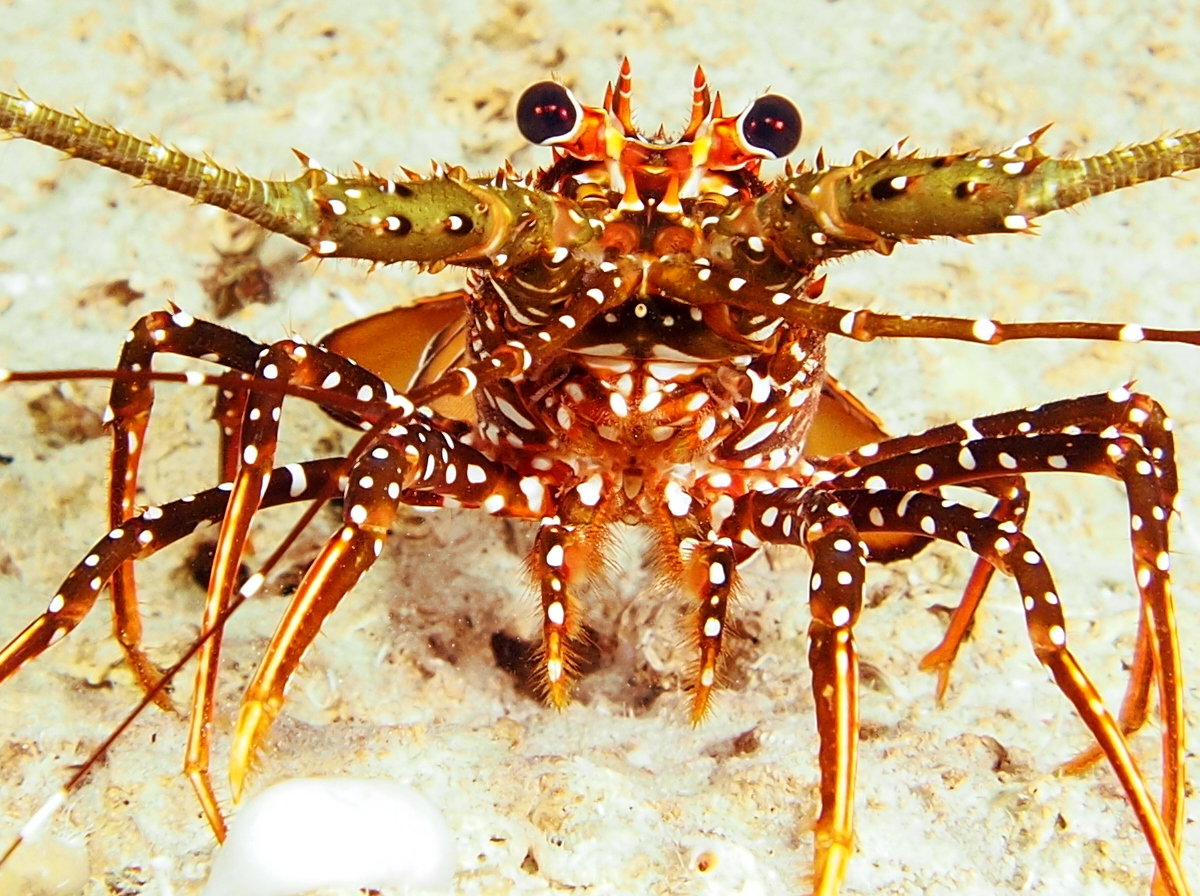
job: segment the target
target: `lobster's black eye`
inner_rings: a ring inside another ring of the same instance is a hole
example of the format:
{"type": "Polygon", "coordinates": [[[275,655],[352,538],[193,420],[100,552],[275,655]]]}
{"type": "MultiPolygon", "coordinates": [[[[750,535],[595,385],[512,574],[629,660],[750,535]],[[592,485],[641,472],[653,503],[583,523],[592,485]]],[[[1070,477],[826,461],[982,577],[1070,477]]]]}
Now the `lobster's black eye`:
{"type": "Polygon", "coordinates": [[[578,105],[568,90],[560,84],[550,81],[542,81],[532,85],[524,91],[517,104],[517,122],[521,134],[532,143],[539,145],[548,145],[560,142],[574,132],[580,116],[578,105]]]}
{"type": "Polygon", "coordinates": [[[741,118],[739,125],[742,138],[747,146],[760,151],[768,158],[782,158],[794,150],[799,141],[801,130],[801,120],[799,111],[791,101],[781,95],[767,94],[757,99],[741,118]]]}

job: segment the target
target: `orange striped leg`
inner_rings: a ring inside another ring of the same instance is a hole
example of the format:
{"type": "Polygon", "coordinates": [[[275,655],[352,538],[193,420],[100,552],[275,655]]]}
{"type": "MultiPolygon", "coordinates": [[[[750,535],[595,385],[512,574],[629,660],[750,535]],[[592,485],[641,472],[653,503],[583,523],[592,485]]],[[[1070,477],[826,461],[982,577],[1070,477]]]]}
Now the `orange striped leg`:
{"type": "MultiPolygon", "coordinates": [[[[1149,619],[1143,606],[1139,615],[1138,629],[1134,652],[1130,665],[1130,681],[1118,715],[1119,725],[1124,736],[1130,737],[1144,726],[1148,718],[1150,691],[1156,677],[1149,619]]],[[[1080,774],[1105,757],[1098,744],[1094,744],[1060,767],[1060,771],[1066,774],[1080,774]]]]}
{"type": "Polygon", "coordinates": [[[530,572],[540,592],[543,634],[539,661],[545,690],[544,697],[555,709],[564,709],[570,701],[570,688],[577,671],[574,649],[582,626],[581,611],[577,597],[578,588],[589,579],[602,561],[603,528],[585,520],[564,524],[555,516],[543,519],[528,561],[530,572]]]}
{"type": "MultiPolygon", "coordinates": [[[[948,687],[953,664],[962,645],[972,628],[975,614],[995,573],[995,567],[980,558],[976,563],[965,587],[962,599],[954,611],[941,642],[924,656],[919,665],[920,670],[937,672],[936,700],[943,702],[948,687]]],[[[996,490],[998,501],[989,514],[998,521],[1010,520],[1020,529],[1028,512],[1029,493],[1022,477],[1013,477],[1012,484],[984,481],[981,486],[1001,486],[996,490]]]]}
{"type": "Polygon", "coordinates": [[[326,619],[379,555],[400,501],[417,504],[416,496],[429,492],[467,507],[480,507],[496,515],[533,520],[551,514],[554,509],[539,480],[522,476],[458,442],[430,422],[414,419],[381,435],[373,447],[356,462],[347,479],[342,527],[330,537],[296,590],[247,689],[231,745],[230,776],[234,799],[241,795],[250,763],[283,703],[287,684],[326,619]]]}
{"type": "Polygon", "coordinates": [[[573,650],[582,626],[582,616],[577,596],[578,588],[594,574],[603,562],[608,540],[607,528],[612,523],[613,503],[601,475],[597,473],[582,482],[572,486],[564,493],[557,515],[543,517],[528,562],[529,571],[540,592],[543,634],[539,663],[547,701],[556,708],[563,709],[570,702],[570,687],[577,671],[573,650]]]}
{"type": "Polygon", "coordinates": [[[699,724],[706,717],[711,696],[718,683],[726,613],[735,587],[736,565],[734,550],[729,539],[719,539],[713,542],[686,538],[680,542],[678,551],[683,567],[682,581],[685,585],[689,600],[693,600],[697,608],[694,635],[698,648],[698,662],[695,675],[691,717],[692,724],[699,724]]]}
{"type": "MultiPolygon", "coordinates": [[[[145,558],[191,534],[204,523],[218,520],[224,515],[229,499],[228,488],[214,488],[161,506],[155,506],[127,519],[122,526],[109,531],[67,575],[45,611],[0,651],[0,682],[7,680],[20,668],[66,636],[91,611],[102,588],[119,570],[136,560],[145,558]]],[[[337,476],[342,464],[341,457],[292,465],[274,470],[261,506],[270,507],[316,498],[337,476]]]]}
{"type": "MultiPolygon", "coordinates": [[[[230,500],[217,541],[202,622],[204,631],[214,627],[232,598],[251,523],[260,506],[261,496],[275,459],[283,392],[250,389],[241,426],[240,470],[231,486],[230,500]]],[[[394,393],[382,380],[346,359],[297,340],[284,340],[258,351],[253,380],[314,389],[314,400],[320,402],[322,394],[356,395],[364,411],[380,418],[395,408],[412,413],[412,403],[394,393]]],[[[224,824],[209,773],[212,722],[220,648],[220,631],[206,641],[197,655],[196,683],[193,691],[188,741],[184,770],[218,839],[224,834],[224,824]]],[[[260,586],[261,580],[251,580],[243,589],[260,586]]],[[[197,321],[189,329],[202,327],[197,321]]]]}
{"type": "MultiPolygon", "coordinates": [[[[1167,525],[1178,489],[1171,422],[1160,405],[1149,397],[1122,389],[956,423],[850,452],[848,458],[863,465],[834,475],[822,487],[855,487],[872,494],[883,488],[929,490],[937,486],[974,484],[984,478],[1036,472],[1080,472],[1120,479],[1128,495],[1135,576],[1150,639],[1150,665],[1156,678],[1162,717],[1163,793],[1161,806],[1173,843],[1181,842],[1183,819],[1183,721],[1180,655],[1168,571],[1170,563],[1167,525]]],[[[1146,665],[1134,667],[1121,714],[1132,722],[1145,715],[1138,692],[1145,685],[1146,665]]]]}
{"type": "Polygon", "coordinates": [[[861,612],[867,552],[848,509],[835,492],[788,488],[771,493],[752,493],[739,500],[721,532],[743,543],[803,544],[813,561],[808,595],[812,619],[809,630],[809,657],[819,740],[821,808],[814,830],[814,896],[837,896],[853,851],[853,806],[859,739],[858,702],[859,667],[852,629],[861,612]]]}
{"type": "Polygon", "coordinates": [[[697,726],[706,717],[714,691],[719,687],[726,615],[737,586],[737,565],[754,554],[762,542],[755,542],[752,533],[741,532],[736,542],[711,530],[711,515],[696,512],[706,504],[698,501],[683,488],[673,483],[666,487],[666,504],[651,521],[659,543],[656,554],[660,559],[661,573],[669,582],[682,588],[686,598],[696,609],[691,636],[696,648],[697,662],[693,676],[692,723],[697,726]]]}
{"type": "MultiPolygon", "coordinates": [[[[1095,737],[1121,783],[1129,803],[1139,821],[1156,864],[1156,883],[1170,896],[1190,895],[1170,824],[1158,810],[1117,723],[1087,675],[1067,648],[1066,627],[1057,591],[1044,559],[1027,536],[960,505],[949,504],[926,494],[886,490],[873,494],[843,493],[854,520],[864,531],[869,529],[927,534],[963,545],[1016,579],[1024,604],[1029,635],[1038,659],[1049,669],[1055,681],[1095,737]]],[[[1070,458],[1082,466],[1077,453],[1070,458]]]]}
{"type": "Polygon", "coordinates": [[[853,851],[853,804],[858,752],[858,660],[852,631],[861,611],[866,562],[864,548],[844,506],[834,498],[825,495],[806,515],[802,538],[813,562],[809,596],[811,613],[809,659],[817,718],[821,780],[821,808],[814,834],[814,896],[837,896],[853,851]]]}
{"type": "MultiPolygon", "coordinates": [[[[195,320],[189,315],[175,308],[146,315],[136,322],[127,335],[117,365],[118,371],[149,371],[155,355],[164,353],[209,358],[237,370],[250,371],[262,346],[242,335],[219,326],[195,320]]],[[[132,513],[137,494],[139,466],[154,399],[153,384],[147,380],[113,380],[104,419],[112,429],[109,494],[109,527],[117,530],[132,513]]],[[[129,563],[115,571],[110,581],[114,618],[114,633],[143,689],[148,692],[160,678],[160,672],[145,655],[141,647],[142,627],[133,567],[129,563]]],[[[155,701],[165,709],[171,709],[168,694],[163,689],[155,701]]]]}

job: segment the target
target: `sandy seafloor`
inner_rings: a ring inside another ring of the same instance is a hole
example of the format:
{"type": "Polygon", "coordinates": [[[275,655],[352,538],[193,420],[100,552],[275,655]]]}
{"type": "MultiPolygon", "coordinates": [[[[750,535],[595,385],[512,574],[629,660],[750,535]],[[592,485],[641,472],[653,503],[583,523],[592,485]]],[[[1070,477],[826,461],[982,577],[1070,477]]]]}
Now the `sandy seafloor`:
{"type": "MultiPolygon", "coordinates": [[[[337,168],[358,160],[384,172],[438,158],[485,170],[509,154],[518,168],[540,165],[545,153],[525,148],[509,116],[520,89],[553,70],[595,103],[624,53],[633,59],[640,122],[677,128],[686,117],[692,68],[701,62],[733,108],[768,87],[793,96],[805,112],[804,158],[821,146],[836,163],[906,136],[925,150],[1002,147],[1049,120],[1048,151],[1084,154],[1200,123],[1200,10],[1193,3],[1157,3],[1136,14],[1118,2],[761,2],[549,3],[356,2],[348,15],[332,3],[2,1],[0,5],[0,84],[261,174],[294,175],[293,146],[337,168]]],[[[517,691],[488,648],[493,631],[530,633],[533,615],[520,558],[528,535],[462,510],[405,526],[326,628],[273,731],[251,786],[305,773],[390,776],[416,785],[443,809],[458,838],[456,893],[780,894],[806,891],[816,797],[815,735],[805,656],[805,561],[792,553],[752,563],[737,611],[750,637],[733,645],[732,685],[702,728],[688,726],[677,679],[676,601],[654,587],[635,540],[592,610],[599,631],[620,637],[608,670],[583,683],[579,704],[558,715],[517,691]],[[637,706],[647,678],[673,688],[646,710],[637,706]],[[753,728],[759,748],[734,756],[732,739],[753,728]],[[719,860],[706,874],[696,864],[704,849],[719,860]]],[[[916,663],[941,634],[932,604],[954,604],[969,565],[961,552],[947,547],[874,574],[858,637],[863,659],[880,672],[863,691],[857,846],[846,894],[1131,893],[1148,886],[1150,856],[1108,770],[1062,780],[1053,769],[1089,742],[1086,732],[1033,659],[1015,591],[1005,582],[988,598],[943,708],[916,663]],[[1009,759],[996,773],[997,743],[1009,759]]],[[[170,298],[199,316],[208,311],[198,283],[219,233],[217,214],[30,144],[0,145],[0,365],[21,369],[112,364],[128,325],[170,298]],[[97,295],[96,285],[126,278],[145,296],[128,306],[97,295]]],[[[1132,190],[1044,220],[1040,235],[910,247],[835,267],[826,295],[841,306],[1012,319],[1097,319],[1196,327],[1200,185],[1193,178],[1132,190]]],[[[1148,345],[1032,344],[994,348],[927,343],[836,344],[831,368],[898,432],[1136,381],[1174,411],[1184,488],[1175,569],[1190,713],[1200,704],[1198,401],[1191,383],[1198,350],[1148,345]]],[[[156,709],[144,714],[50,828],[91,860],[86,894],[197,894],[215,844],[180,773],[184,724],[156,709]]],[[[26,402],[46,390],[22,386],[0,395],[0,575],[0,635],[10,636],[41,610],[61,578],[104,530],[105,439],[54,449],[36,438],[26,402]]],[[[14,832],[137,698],[101,603],[75,634],[0,689],[0,837],[14,832]]],[[[1115,706],[1137,621],[1123,496],[1115,483],[1038,476],[1030,530],[1053,565],[1068,616],[1070,640],[1115,706]]],[[[280,302],[239,312],[228,324],[267,341],[291,332],[314,338],[333,324],[454,282],[340,262],[292,267],[279,280],[280,302]]],[[[146,502],[165,500],[215,483],[208,397],[193,390],[163,388],[145,466],[146,502]]],[[[149,648],[164,663],[196,632],[201,597],[174,551],[142,573],[149,648]]],[[[218,791],[229,802],[223,762],[237,697],[283,604],[270,590],[229,626],[216,726],[218,791]]],[[[291,409],[280,462],[319,456],[348,443],[332,422],[291,409]]],[[[1185,862],[1200,885],[1200,834],[1189,820],[1185,862]]],[[[1152,725],[1135,743],[1154,777],[1158,742],[1152,725]]],[[[99,410],[104,384],[67,391],[99,410]]],[[[285,519],[277,515],[255,541],[262,553],[285,519]]],[[[287,259],[281,239],[266,250],[287,259]]]]}

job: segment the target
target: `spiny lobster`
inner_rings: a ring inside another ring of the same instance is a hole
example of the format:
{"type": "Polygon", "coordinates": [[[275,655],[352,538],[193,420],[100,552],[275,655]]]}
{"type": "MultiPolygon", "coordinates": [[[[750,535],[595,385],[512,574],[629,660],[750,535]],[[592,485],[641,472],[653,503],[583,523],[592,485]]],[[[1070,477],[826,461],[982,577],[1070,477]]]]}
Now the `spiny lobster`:
{"type": "MultiPolygon", "coordinates": [[[[790,100],[768,93],[730,117],[697,68],[688,123],[680,137],[644,136],[633,125],[628,61],[600,107],[583,106],[563,85],[546,80],[525,90],[515,112],[522,135],[554,153],[551,167],[524,177],[508,166],[485,178],[440,165],[431,177],[333,173],[301,153],[305,172],[294,181],[263,181],[18,96],[0,95],[0,128],[235,213],[305,245],[311,256],[466,268],[467,287],[344,326],[314,345],[292,337],[267,346],[174,308],[145,316],[131,330],[115,371],[105,421],[113,429],[108,532],[68,576],[44,613],[0,652],[1,681],[67,634],[111,587],[117,638],[149,699],[161,699],[161,675],[142,650],[133,564],[209,522],[221,522],[204,615],[185,769],[218,840],[226,826],[208,771],[221,627],[233,608],[262,588],[264,571],[236,584],[254,515],[271,505],[344,499],[344,518],[302,580],[244,696],[229,761],[234,798],[284,701],[284,689],[328,615],[379,555],[400,505],[473,508],[537,524],[529,565],[541,602],[540,677],[549,703],[567,704],[585,615],[577,594],[604,564],[615,523],[648,527],[661,576],[694,605],[692,721],[702,721],[715,688],[741,566],[767,544],[796,544],[811,556],[809,658],[818,725],[821,805],[814,836],[816,894],[837,894],[852,852],[859,672],[853,629],[861,611],[866,562],[910,556],[933,539],[956,543],[979,558],[945,640],[926,660],[944,681],[995,569],[1017,579],[1034,650],[1099,744],[1074,766],[1105,756],[1117,775],[1154,856],[1157,886],[1174,896],[1189,893],[1179,856],[1184,812],[1182,682],[1169,582],[1168,524],[1178,491],[1170,420],[1155,400],[1124,388],[888,438],[876,419],[824,371],[826,336],[952,339],[984,344],[1031,338],[1200,343],[1200,332],[1084,322],[1011,324],[989,319],[888,315],[821,302],[826,261],[933,237],[1028,232],[1035,218],[1109,191],[1200,167],[1200,131],[1181,134],[1078,161],[1051,159],[1036,148],[1040,130],[999,153],[857,155],[850,165],[802,164],[773,183],[759,179],[762,162],[786,157],[800,141],[801,117],[790,100]],[[1126,488],[1141,616],[1128,690],[1119,718],[1113,718],[1069,648],[1057,586],[1023,526],[1028,498],[1023,476],[1051,470],[1117,478],[1126,488]],[[136,508],[138,471],[153,401],[153,379],[217,386],[224,484],[162,506],[136,508]],[[347,455],[274,467],[283,396],[303,397],[365,433],[347,455]],[[1144,724],[1154,684],[1162,716],[1163,789],[1156,804],[1124,738],[1144,724]],[[231,374],[150,374],[152,360],[162,353],[215,362],[231,374]],[[988,512],[943,497],[948,486],[972,487],[996,499],[988,512]]],[[[6,381],[43,381],[48,374],[4,373],[6,381]]]]}

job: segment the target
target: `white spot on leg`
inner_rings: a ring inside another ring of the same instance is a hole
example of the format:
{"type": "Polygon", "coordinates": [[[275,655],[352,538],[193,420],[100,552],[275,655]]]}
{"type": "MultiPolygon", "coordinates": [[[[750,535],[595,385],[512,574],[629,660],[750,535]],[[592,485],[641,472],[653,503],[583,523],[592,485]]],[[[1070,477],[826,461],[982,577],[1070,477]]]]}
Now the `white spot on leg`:
{"type": "Polygon", "coordinates": [[[997,326],[992,320],[986,319],[979,319],[973,322],[971,330],[973,338],[981,342],[989,342],[996,336],[997,330],[997,326]]]}
{"type": "Polygon", "coordinates": [[[1130,343],[1136,343],[1145,340],[1145,334],[1143,328],[1136,324],[1131,323],[1123,326],[1118,333],[1118,339],[1123,342],[1130,343]]]}
{"type": "Polygon", "coordinates": [[[285,470],[290,476],[289,496],[294,498],[304,493],[307,487],[307,480],[306,475],[302,466],[295,463],[285,465],[285,470]]]}

